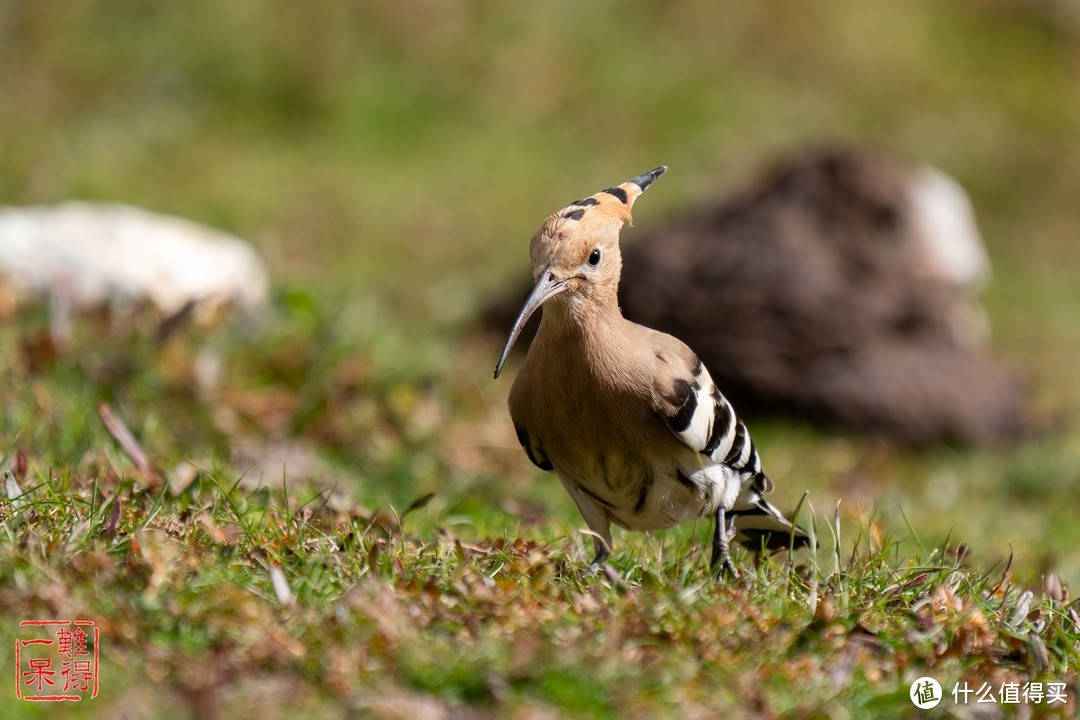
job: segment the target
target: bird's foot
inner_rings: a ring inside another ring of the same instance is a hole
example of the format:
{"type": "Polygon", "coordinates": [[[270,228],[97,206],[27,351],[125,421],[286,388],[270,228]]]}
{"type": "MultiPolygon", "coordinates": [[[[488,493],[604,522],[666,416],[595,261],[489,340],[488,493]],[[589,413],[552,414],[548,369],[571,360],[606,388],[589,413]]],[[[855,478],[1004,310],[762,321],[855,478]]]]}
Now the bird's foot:
{"type": "Polygon", "coordinates": [[[597,569],[606,564],[606,560],[610,557],[611,553],[604,545],[598,543],[596,547],[596,553],[593,559],[590,563],[590,568],[597,569]]]}
{"type": "Polygon", "coordinates": [[[727,574],[733,579],[738,579],[740,574],[729,554],[726,554],[718,560],[719,568],[716,573],[716,577],[717,581],[723,581],[727,574]]]}
{"type": "Polygon", "coordinates": [[[710,564],[716,573],[716,580],[723,581],[725,574],[730,575],[733,579],[737,579],[741,576],[731,557],[730,550],[730,544],[738,534],[735,525],[735,516],[733,515],[725,521],[725,513],[719,511],[717,518],[717,524],[714,529],[713,550],[710,564]]]}
{"type": "Polygon", "coordinates": [[[604,577],[614,587],[622,588],[626,586],[626,582],[622,578],[617,570],[610,565],[606,560],[612,555],[606,546],[598,542],[596,545],[596,554],[594,558],[588,566],[587,573],[589,577],[599,578],[604,577]]]}

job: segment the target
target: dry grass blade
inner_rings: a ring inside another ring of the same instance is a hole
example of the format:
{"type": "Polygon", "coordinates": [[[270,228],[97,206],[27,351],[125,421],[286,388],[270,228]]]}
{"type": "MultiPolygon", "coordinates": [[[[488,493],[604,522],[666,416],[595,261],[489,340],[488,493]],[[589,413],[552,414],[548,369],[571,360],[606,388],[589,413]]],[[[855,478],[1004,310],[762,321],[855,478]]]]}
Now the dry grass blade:
{"type": "Polygon", "coordinates": [[[435,496],[435,492],[429,492],[413,500],[401,515],[400,518],[403,520],[407,515],[428,505],[435,496]]]}
{"type": "Polygon", "coordinates": [[[146,480],[152,486],[156,486],[159,480],[152,468],[148,458],[138,442],[126,425],[112,410],[108,404],[102,402],[98,407],[98,413],[105,427],[120,446],[123,451],[139,470],[146,480]]]}
{"type": "Polygon", "coordinates": [[[435,492],[429,492],[413,500],[407,508],[397,518],[398,533],[404,533],[403,522],[406,516],[415,511],[421,509],[430,503],[435,496],[435,492]]]}
{"type": "Polygon", "coordinates": [[[4,475],[6,496],[11,502],[12,507],[16,509],[20,508],[26,502],[22,497],[23,491],[18,482],[15,475],[8,470],[4,475]]]}
{"type": "Polygon", "coordinates": [[[121,500],[117,498],[114,506],[106,522],[103,532],[105,539],[111,539],[115,537],[117,529],[117,525],[120,517],[122,506],[121,500]]]}
{"type": "Polygon", "coordinates": [[[272,564],[269,568],[269,573],[272,585],[278,600],[284,607],[292,607],[295,603],[295,597],[292,592],[287,580],[280,566],[272,564]]]}

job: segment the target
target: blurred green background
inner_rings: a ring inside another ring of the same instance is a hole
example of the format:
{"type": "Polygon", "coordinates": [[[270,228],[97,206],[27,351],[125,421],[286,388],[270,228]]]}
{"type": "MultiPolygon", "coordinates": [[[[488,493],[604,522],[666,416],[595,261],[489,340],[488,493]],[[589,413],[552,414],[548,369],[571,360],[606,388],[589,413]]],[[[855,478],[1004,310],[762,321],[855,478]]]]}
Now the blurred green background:
{"type": "MultiPolygon", "coordinates": [[[[878,505],[890,531],[905,532],[901,507],[920,534],[937,541],[951,529],[987,560],[1001,560],[1012,543],[1029,578],[1052,566],[1080,584],[1080,529],[1075,522],[1080,461],[1075,412],[1080,402],[1080,281],[1080,80],[1080,15],[1072,3],[1013,0],[925,0],[885,4],[838,0],[815,3],[614,2],[340,2],[76,0],[61,2],[0,0],[0,199],[9,204],[47,203],[72,198],[122,201],[214,225],[251,239],[268,258],[286,308],[308,294],[323,312],[321,329],[302,336],[335,349],[294,384],[309,391],[351,357],[371,371],[390,408],[416,406],[416,394],[434,393],[442,409],[418,431],[422,439],[368,451],[372,438],[339,436],[324,446],[371,501],[405,502],[429,488],[440,491],[432,522],[464,517],[483,535],[515,524],[521,508],[507,512],[507,498],[531,497],[557,523],[573,528],[581,521],[557,484],[534,473],[516,447],[502,405],[509,383],[489,382],[497,346],[470,334],[470,321],[486,300],[527,273],[527,240],[547,213],[573,199],[663,163],[672,169],[637,212],[641,226],[733,189],[779,153],[826,141],[866,143],[915,162],[930,162],[956,177],[971,193],[996,272],[986,299],[998,348],[1029,381],[1042,433],[1019,447],[984,453],[949,447],[911,454],[792,422],[759,420],[753,427],[784,506],[793,506],[805,488],[820,510],[842,498],[854,509],[878,505]]],[[[145,429],[144,441],[162,457],[177,459],[202,447],[224,452],[226,442],[205,440],[198,423],[176,420],[172,431],[191,443],[176,450],[145,429]]],[[[287,423],[286,435],[324,441],[304,419],[319,411],[318,394],[287,423]]],[[[281,356],[299,352],[286,325],[269,332],[281,356]]],[[[264,365],[241,358],[229,371],[257,375],[264,365]]]]}
{"type": "MultiPolygon", "coordinates": [[[[500,342],[474,331],[483,304],[528,274],[527,240],[549,212],[662,163],[671,170],[635,210],[639,227],[721,197],[782,154],[827,142],[863,144],[945,170],[971,193],[995,276],[985,299],[998,351],[1027,379],[1038,432],[1012,446],[985,451],[947,445],[913,452],[794,420],[748,417],[781,508],[793,509],[805,489],[823,522],[841,499],[845,549],[861,526],[899,541],[898,564],[958,541],[971,545],[976,579],[961,592],[990,601],[1010,551],[1015,582],[1038,590],[1050,570],[1080,588],[1080,371],[1080,11],[1073,0],[952,0],[777,2],[593,2],[184,0],[0,0],[0,203],[22,205],[81,199],[118,201],[190,218],[244,236],[268,258],[276,290],[259,332],[192,330],[159,348],[151,325],[106,330],[86,320],[69,354],[38,364],[28,360],[48,321],[42,308],[0,322],[0,455],[26,452],[29,506],[6,502],[0,589],[6,622],[69,612],[94,616],[107,639],[102,698],[81,708],[84,715],[175,717],[244,714],[338,717],[384,698],[383,717],[476,711],[475,717],[618,716],[712,716],[719,710],[763,716],[895,717],[908,708],[905,672],[931,668],[943,680],[1006,667],[1027,673],[1036,659],[988,641],[969,655],[962,624],[984,619],[966,612],[937,637],[960,637],[963,658],[944,660],[913,609],[935,586],[907,585],[910,597],[881,589],[908,576],[883,571],[856,588],[848,606],[824,592],[819,614],[777,584],[714,586],[703,575],[707,522],[646,537],[617,533],[614,566],[640,585],[602,591],[566,568],[583,521],[558,483],[531,466],[518,446],[504,407],[517,359],[498,383],[490,380],[500,342]],[[259,467],[301,501],[313,494],[296,481],[306,463],[320,490],[335,485],[357,500],[347,524],[303,525],[276,495],[239,484],[259,467]],[[171,482],[192,462],[200,476],[183,494],[148,491],[93,412],[104,401],[128,422],[156,468],[171,482]],[[197,348],[208,341],[224,358],[223,385],[212,398],[199,395],[189,371],[197,348]],[[403,509],[430,491],[435,499],[408,517],[403,535],[379,535],[374,507],[403,509]],[[269,564],[278,562],[298,601],[284,604],[270,586],[269,564]]],[[[1059,670],[1072,662],[1060,634],[1048,644],[1059,670]]],[[[19,702],[3,712],[41,718],[48,709],[19,702]]]]}

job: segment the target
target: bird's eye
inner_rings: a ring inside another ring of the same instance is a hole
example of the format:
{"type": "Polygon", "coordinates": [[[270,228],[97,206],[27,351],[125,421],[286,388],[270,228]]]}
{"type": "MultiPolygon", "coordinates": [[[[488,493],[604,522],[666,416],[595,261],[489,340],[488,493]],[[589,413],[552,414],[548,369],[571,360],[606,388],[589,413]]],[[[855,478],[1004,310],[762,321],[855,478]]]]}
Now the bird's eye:
{"type": "Polygon", "coordinates": [[[601,252],[599,248],[593,250],[588,259],[588,264],[595,267],[600,263],[601,259],[601,252]]]}

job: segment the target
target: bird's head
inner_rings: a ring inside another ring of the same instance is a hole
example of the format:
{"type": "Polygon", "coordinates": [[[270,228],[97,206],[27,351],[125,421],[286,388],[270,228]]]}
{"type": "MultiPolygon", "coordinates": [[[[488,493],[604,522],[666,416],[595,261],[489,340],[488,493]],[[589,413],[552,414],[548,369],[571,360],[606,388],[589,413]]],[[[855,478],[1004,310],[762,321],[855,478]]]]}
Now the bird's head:
{"type": "Polygon", "coordinates": [[[554,298],[570,312],[616,296],[621,270],[621,255],[619,245],[619,232],[624,223],[632,220],[631,211],[637,197],[668,169],[662,166],[622,183],[572,203],[548,217],[532,239],[530,246],[534,287],[518,316],[499,360],[495,373],[497,379],[512,347],[528,319],[544,303],[554,298]]]}

